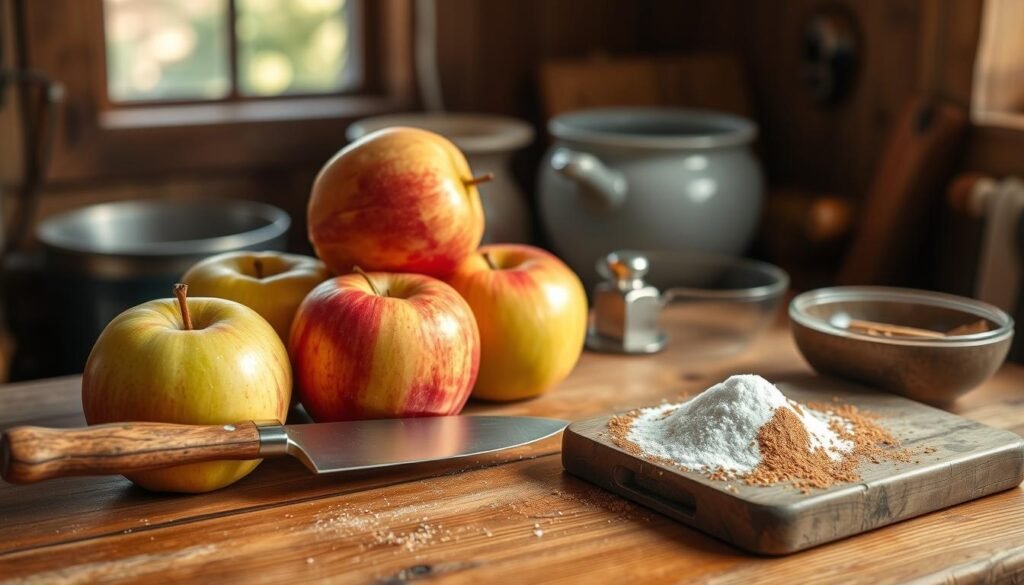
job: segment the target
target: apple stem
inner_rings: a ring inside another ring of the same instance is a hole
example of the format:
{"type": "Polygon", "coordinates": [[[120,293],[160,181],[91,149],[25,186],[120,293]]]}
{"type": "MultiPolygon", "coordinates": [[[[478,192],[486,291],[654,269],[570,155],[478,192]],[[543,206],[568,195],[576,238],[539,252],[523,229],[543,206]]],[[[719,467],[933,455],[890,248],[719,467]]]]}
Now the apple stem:
{"type": "Polygon", "coordinates": [[[173,288],[174,293],[177,298],[182,316],[185,330],[192,330],[193,326],[187,302],[187,295],[188,285],[183,283],[176,283],[173,288]]]}
{"type": "Polygon", "coordinates": [[[263,264],[261,259],[255,258],[253,262],[254,271],[257,279],[263,279],[263,264]]]}
{"type": "Polygon", "coordinates": [[[494,179],[495,175],[491,172],[488,172],[481,175],[472,178],[466,181],[464,181],[464,185],[468,187],[477,185],[488,182],[494,179]]]}
{"type": "Polygon", "coordinates": [[[488,251],[483,251],[485,252],[481,252],[481,255],[491,270],[499,270],[493,259],[488,251]]]}
{"type": "Polygon", "coordinates": [[[371,277],[362,269],[358,266],[354,266],[352,271],[360,275],[364,278],[371,288],[375,295],[384,297],[388,296],[386,291],[383,295],[371,277]]]}

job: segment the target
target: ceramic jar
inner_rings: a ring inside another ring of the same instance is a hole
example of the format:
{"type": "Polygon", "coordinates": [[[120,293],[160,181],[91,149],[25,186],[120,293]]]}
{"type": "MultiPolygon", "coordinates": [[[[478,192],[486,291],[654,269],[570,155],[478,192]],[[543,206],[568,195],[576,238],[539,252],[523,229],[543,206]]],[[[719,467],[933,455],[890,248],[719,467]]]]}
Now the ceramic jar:
{"type": "Polygon", "coordinates": [[[534,135],[533,128],[520,120],[498,116],[463,113],[408,113],[367,118],[356,122],[349,127],[346,134],[349,140],[355,140],[369,133],[386,127],[403,126],[425,129],[446,136],[465,154],[473,173],[494,172],[494,179],[478,186],[485,215],[485,229],[483,243],[511,242],[521,243],[528,242],[531,237],[530,217],[526,198],[514,181],[509,166],[512,154],[532,142],[534,135]]]}
{"type": "Polygon", "coordinates": [[[760,165],[749,148],[757,133],[755,123],[737,116],[711,111],[670,108],[607,108],[573,112],[554,117],[547,126],[554,141],[541,164],[539,175],[539,209],[546,235],[554,250],[589,284],[595,282],[594,262],[617,249],[704,251],[738,255],[746,249],[755,234],[762,206],[763,179],[760,165]]]}

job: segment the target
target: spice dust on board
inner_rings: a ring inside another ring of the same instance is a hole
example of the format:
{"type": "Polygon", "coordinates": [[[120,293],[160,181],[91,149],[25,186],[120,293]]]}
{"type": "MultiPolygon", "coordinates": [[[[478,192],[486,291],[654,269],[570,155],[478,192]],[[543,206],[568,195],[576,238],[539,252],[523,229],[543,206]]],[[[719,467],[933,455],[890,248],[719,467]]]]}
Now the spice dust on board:
{"type": "Polygon", "coordinates": [[[861,461],[910,461],[911,455],[891,433],[878,424],[874,416],[851,405],[813,403],[802,405],[787,398],[770,382],[757,375],[737,375],[713,386],[686,402],[637,410],[611,419],[607,425],[613,442],[628,453],[658,463],[700,472],[710,479],[722,481],[742,481],[749,485],[769,486],[786,482],[806,493],[812,488],[826,488],[837,483],[859,480],[858,466],[861,461]]]}

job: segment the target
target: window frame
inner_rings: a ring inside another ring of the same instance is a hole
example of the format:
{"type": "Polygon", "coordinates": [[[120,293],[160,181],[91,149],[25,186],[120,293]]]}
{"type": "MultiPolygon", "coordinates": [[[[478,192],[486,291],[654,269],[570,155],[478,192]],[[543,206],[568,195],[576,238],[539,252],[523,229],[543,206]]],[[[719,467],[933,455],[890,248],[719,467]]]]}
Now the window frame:
{"type": "Polygon", "coordinates": [[[353,120],[372,115],[405,110],[415,105],[415,90],[412,66],[412,0],[369,0],[359,6],[362,79],[358,92],[198,101],[167,101],[112,103],[108,98],[102,0],[17,0],[17,20],[21,25],[24,64],[39,70],[64,85],[64,103],[58,125],[48,182],[59,183],[163,173],[260,170],[318,166],[345,143],[344,130],[353,120]]]}
{"type": "MultiPolygon", "coordinates": [[[[368,47],[365,42],[365,32],[372,24],[367,16],[367,0],[347,0],[349,4],[346,8],[357,23],[358,29],[355,38],[358,48],[355,54],[360,61],[358,82],[351,87],[334,91],[316,92],[296,92],[273,96],[244,95],[240,92],[239,69],[239,55],[237,39],[237,5],[240,0],[220,0],[226,3],[228,26],[224,32],[231,38],[228,47],[228,72],[231,84],[229,93],[223,97],[215,98],[183,98],[114,100],[110,99],[109,82],[108,59],[104,58],[102,72],[106,81],[103,104],[105,110],[175,106],[222,104],[226,103],[285,100],[339,96],[358,96],[367,90],[367,65],[368,47]]],[[[105,40],[105,18],[103,0],[100,0],[100,38],[104,39],[104,51],[106,51],[105,40]]]]}
{"type": "Polygon", "coordinates": [[[1011,41],[1005,38],[1011,30],[1005,23],[1020,20],[1024,15],[1024,11],[1018,3],[1004,0],[986,0],[982,6],[973,76],[973,85],[971,97],[971,117],[976,126],[1024,130],[1024,112],[1019,104],[1009,104],[1007,98],[1009,92],[1017,101],[1024,97],[1019,79],[1023,60],[1019,49],[1024,45],[1017,36],[1011,41]]]}

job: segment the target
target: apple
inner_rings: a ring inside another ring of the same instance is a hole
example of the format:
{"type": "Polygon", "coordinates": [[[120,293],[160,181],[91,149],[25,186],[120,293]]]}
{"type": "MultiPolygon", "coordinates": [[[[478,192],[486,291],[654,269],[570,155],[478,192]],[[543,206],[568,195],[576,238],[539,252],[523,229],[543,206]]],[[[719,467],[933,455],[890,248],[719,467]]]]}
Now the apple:
{"type": "Polygon", "coordinates": [[[479,365],[479,335],[473,313],[458,293],[445,283],[425,275],[396,273],[367,273],[357,269],[357,273],[331,278],[312,290],[300,306],[293,325],[289,347],[299,400],[316,422],[347,420],[458,414],[470,395],[479,365]]]}
{"type": "Polygon", "coordinates": [[[473,392],[475,398],[500,401],[515,400],[537,396],[564,379],[574,367],[583,349],[587,323],[587,302],[584,289],[577,275],[560,260],[546,251],[528,245],[496,244],[482,247],[479,252],[466,259],[448,282],[467,300],[476,318],[481,338],[481,356],[480,371],[473,392]]]}
{"type": "Polygon", "coordinates": [[[190,268],[182,278],[182,282],[188,285],[192,295],[200,297],[215,297],[236,301],[256,311],[271,324],[282,340],[286,344],[296,310],[303,299],[314,287],[327,279],[329,275],[323,263],[312,257],[274,252],[243,252],[223,253],[203,260],[190,268]]]}
{"type": "MultiPolygon", "coordinates": [[[[174,289],[178,299],[159,299],[130,308],[113,319],[101,333],[89,356],[82,379],[82,403],[88,424],[135,421],[163,422],[186,424],[225,424],[254,420],[285,420],[289,404],[292,378],[286,349],[270,324],[253,310],[235,301],[213,298],[186,298],[187,286],[179,283],[174,289]]],[[[215,461],[137,472],[125,476],[148,490],[198,493],[225,487],[250,473],[261,460],[244,461],[215,461]]]]}
{"type": "Polygon", "coordinates": [[[396,126],[371,133],[344,148],[327,162],[315,179],[308,207],[308,234],[316,253],[336,275],[349,273],[356,264],[369,271],[410,272],[442,277],[451,273],[461,261],[478,247],[484,230],[484,216],[476,184],[493,178],[491,174],[474,178],[463,154],[448,140],[430,131],[396,126]]]}

